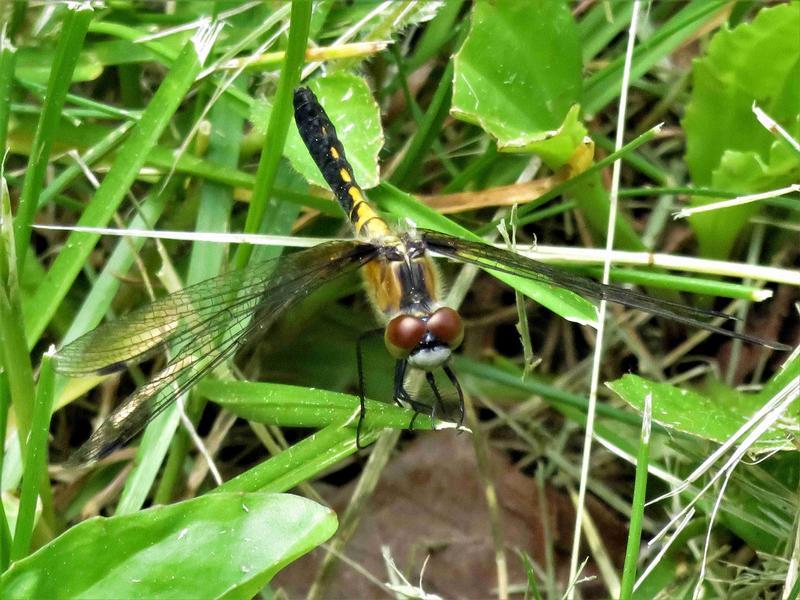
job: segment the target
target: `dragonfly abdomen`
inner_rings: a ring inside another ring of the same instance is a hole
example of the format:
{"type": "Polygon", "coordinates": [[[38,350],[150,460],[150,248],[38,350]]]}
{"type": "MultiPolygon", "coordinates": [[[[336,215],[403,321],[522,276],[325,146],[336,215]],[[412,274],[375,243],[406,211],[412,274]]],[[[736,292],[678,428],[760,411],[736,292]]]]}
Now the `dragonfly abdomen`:
{"type": "Polygon", "coordinates": [[[302,86],[294,91],[295,118],[299,134],[307,147],[308,151],[348,217],[357,235],[369,239],[379,239],[390,233],[388,226],[367,202],[362,190],[354,178],[352,168],[348,161],[343,147],[337,136],[334,126],[311,90],[302,86]]]}

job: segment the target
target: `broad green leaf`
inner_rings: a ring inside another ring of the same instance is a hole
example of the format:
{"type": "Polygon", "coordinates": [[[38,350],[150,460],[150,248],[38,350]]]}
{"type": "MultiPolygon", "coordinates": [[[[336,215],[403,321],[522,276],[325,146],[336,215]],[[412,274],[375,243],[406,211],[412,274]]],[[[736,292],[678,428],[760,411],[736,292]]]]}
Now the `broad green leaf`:
{"type": "Polygon", "coordinates": [[[338,526],[333,511],[304,498],[281,494],[243,493],[219,493],[168,506],[162,506],[123,516],[93,518],[75,526],[30,556],[14,564],[0,579],[4,598],[251,598],[284,566],[328,539],[338,526]]]}
{"type": "MultiPolygon", "coordinates": [[[[726,441],[733,434],[770,399],[762,394],[749,394],[738,392],[720,383],[709,384],[704,394],[663,383],[656,383],[635,375],[629,374],[606,385],[638,411],[642,411],[645,397],[652,393],[653,420],[664,426],[719,443],[726,441]]],[[[764,433],[754,446],[755,449],[764,450],[782,449],[786,450],[795,449],[789,441],[799,425],[797,415],[788,411],[785,419],[778,422],[776,426],[764,433]]]]}
{"type": "Polygon", "coordinates": [[[501,150],[525,152],[532,152],[538,154],[546,164],[556,167],[565,164],[586,146],[583,142],[586,138],[587,131],[579,117],[580,113],[580,106],[576,104],[570,108],[561,125],[556,130],[542,134],[527,135],[517,139],[510,140],[501,146],[501,150]]]}
{"type": "MultiPolygon", "coordinates": [[[[338,72],[329,76],[317,78],[308,83],[336,128],[337,134],[345,149],[347,158],[351,165],[357,182],[366,189],[376,186],[379,181],[378,154],[384,142],[379,109],[364,79],[345,72],[338,72]]],[[[309,181],[321,187],[328,188],[327,184],[300,137],[294,124],[289,129],[284,152],[294,168],[309,181]]],[[[266,102],[259,102],[254,107],[252,119],[256,126],[264,127],[269,120],[271,105],[266,102]]]]}
{"type": "MultiPolygon", "coordinates": [[[[764,157],[758,153],[753,151],[742,152],[728,149],[723,155],[720,164],[715,170],[712,176],[712,188],[717,189],[730,189],[737,185],[742,189],[750,191],[756,191],[768,189],[772,187],[782,187],[800,180],[800,156],[782,140],[778,140],[772,143],[768,156],[764,157]]],[[[800,113],[794,126],[790,128],[790,132],[800,134],[800,113]]]]}
{"type": "Polygon", "coordinates": [[[515,0],[481,1],[475,3],[469,35],[455,57],[454,87],[451,114],[461,119],[478,125],[495,137],[501,150],[539,152],[550,167],[557,168],[568,161],[585,134],[585,129],[577,118],[581,87],[581,53],[575,25],[567,5],[560,0],[531,0],[525,3],[515,0]]]}
{"type": "MultiPolygon", "coordinates": [[[[481,1],[474,5],[470,32],[455,58],[454,86],[451,113],[458,118],[478,125],[495,137],[500,150],[514,152],[536,152],[552,170],[568,164],[572,167],[576,151],[583,145],[586,129],[579,118],[582,93],[581,49],[576,27],[566,3],[559,0],[533,0],[527,3],[514,0],[481,1]]],[[[609,201],[600,176],[594,175],[571,189],[567,196],[575,199],[591,227],[601,237],[606,233],[609,201]]],[[[642,245],[629,221],[620,213],[617,222],[617,245],[637,251],[642,245]]]]}
{"type": "MultiPolygon", "coordinates": [[[[728,190],[743,194],[760,192],[787,186],[800,180],[800,156],[787,145],[784,140],[778,140],[772,143],[768,156],[764,158],[756,151],[743,152],[734,150],[728,150],[724,152],[719,165],[712,174],[711,189],[728,190]]],[[[691,221],[706,249],[718,256],[723,257],[728,255],[736,235],[760,209],[762,204],[756,202],[747,204],[712,213],[701,213],[691,217],[691,221]],[[718,229],[724,219],[725,226],[721,235],[718,229]]],[[[797,118],[795,127],[789,129],[796,139],[800,131],[800,118],[797,118]]]]}
{"type": "MultiPolygon", "coordinates": [[[[786,165],[773,167],[775,138],[757,120],[752,111],[754,101],[779,123],[797,135],[797,121],[800,105],[800,2],[762,9],[753,21],[731,29],[723,28],[710,42],[706,56],[695,61],[693,68],[693,92],[683,123],[687,139],[686,159],[694,184],[744,194],[762,191],[778,185],[786,179],[763,176],[776,169],[786,174],[786,165]]],[[[690,220],[698,236],[703,255],[725,257],[742,228],[757,207],[746,205],[695,216],[690,220]]],[[[695,205],[713,202],[714,198],[694,198],[695,205]]]]}
{"type": "Polygon", "coordinates": [[[687,137],[686,160],[695,184],[705,186],[711,184],[711,177],[726,150],[756,151],[764,157],[768,153],[774,138],[756,119],[752,112],[752,105],[754,101],[771,116],[785,125],[795,120],[800,104],[800,63],[800,35],[800,4],[795,3],[762,9],[752,22],[743,24],[731,30],[724,27],[712,38],[705,56],[693,62],[692,94],[683,123],[687,137]]]}

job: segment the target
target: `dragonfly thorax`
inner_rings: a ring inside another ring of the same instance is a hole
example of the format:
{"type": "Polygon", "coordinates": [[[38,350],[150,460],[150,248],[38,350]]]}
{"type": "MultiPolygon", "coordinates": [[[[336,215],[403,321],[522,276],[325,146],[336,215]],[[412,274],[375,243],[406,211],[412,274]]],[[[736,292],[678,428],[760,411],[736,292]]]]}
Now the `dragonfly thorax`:
{"type": "Polygon", "coordinates": [[[386,237],[378,241],[372,242],[378,249],[378,256],[362,268],[366,289],[380,318],[387,322],[399,314],[427,315],[439,307],[439,280],[438,273],[426,251],[425,243],[408,235],[395,237],[386,237]]]}

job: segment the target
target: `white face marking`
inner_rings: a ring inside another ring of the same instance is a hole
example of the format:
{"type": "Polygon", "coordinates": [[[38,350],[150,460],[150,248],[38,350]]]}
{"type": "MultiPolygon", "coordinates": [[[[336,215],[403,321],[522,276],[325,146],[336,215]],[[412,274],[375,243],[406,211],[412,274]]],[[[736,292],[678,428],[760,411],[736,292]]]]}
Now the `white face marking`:
{"type": "Polygon", "coordinates": [[[437,368],[446,362],[449,358],[451,354],[451,349],[443,345],[433,348],[420,350],[409,356],[408,363],[413,367],[426,371],[430,371],[437,368]]]}

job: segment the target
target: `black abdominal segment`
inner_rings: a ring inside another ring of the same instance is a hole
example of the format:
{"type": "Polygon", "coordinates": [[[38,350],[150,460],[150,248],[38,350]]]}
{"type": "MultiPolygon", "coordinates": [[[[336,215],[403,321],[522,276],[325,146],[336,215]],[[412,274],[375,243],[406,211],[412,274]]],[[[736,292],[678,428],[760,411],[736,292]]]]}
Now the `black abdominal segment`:
{"type": "Polygon", "coordinates": [[[344,149],[337,136],[335,128],[315,96],[309,88],[302,87],[295,89],[294,98],[295,119],[299,133],[320,171],[348,216],[355,223],[358,219],[358,214],[353,214],[354,200],[350,188],[356,188],[359,193],[357,198],[364,196],[354,179],[352,169],[346,158],[344,149]]]}

